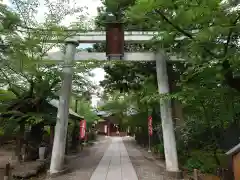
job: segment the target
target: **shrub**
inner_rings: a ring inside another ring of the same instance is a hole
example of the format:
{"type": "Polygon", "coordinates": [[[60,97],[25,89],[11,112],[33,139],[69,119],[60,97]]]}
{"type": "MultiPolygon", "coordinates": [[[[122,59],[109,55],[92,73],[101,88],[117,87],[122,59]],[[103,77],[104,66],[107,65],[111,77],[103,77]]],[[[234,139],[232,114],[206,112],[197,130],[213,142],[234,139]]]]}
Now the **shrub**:
{"type": "Polygon", "coordinates": [[[164,154],[164,145],[162,144],[157,144],[157,148],[159,152],[159,153],[164,154]]]}
{"type": "Polygon", "coordinates": [[[197,169],[204,173],[214,173],[219,166],[218,166],[214,157],[213,158],[213,153],[209,152],[201,151],[194,151],[190,153],[190,157],[188,158],[184,164],[184,168],[186,168],[191,171],[193,171],[193,169],[197,169]]]}

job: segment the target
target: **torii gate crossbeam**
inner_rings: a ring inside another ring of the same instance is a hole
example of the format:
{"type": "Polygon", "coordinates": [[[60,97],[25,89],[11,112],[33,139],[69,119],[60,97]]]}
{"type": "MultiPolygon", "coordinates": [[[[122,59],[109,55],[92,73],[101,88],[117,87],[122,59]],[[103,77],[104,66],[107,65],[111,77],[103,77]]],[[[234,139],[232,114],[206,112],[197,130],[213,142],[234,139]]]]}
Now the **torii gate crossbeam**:
{"type": "MultiPolygon", "coordinates": [[[[106,32],[104,31],[94,31],[90,32],[83,32],[77,34],[77,35],[70,37],[72,38],[66,39],[69,41],[77,41],[80,43],[96,43],[106,41],[106,32]]],[[[124,35],[124,40],[130,42],[144,42],[152,40],[155,36],[157,36],[161,35],[157,32],[151,31],[138,31],[126,32],[125,30],[124,35]]]]}
{"type": "MultiPolygon", "coordinates": [[[[154,52],[127,52],[126,54],[125,52],[122,60],[127,61],[156,61],[156,53],[154,52]]],[[[107,58],[106,53],[100,52],[76,52],[74,57],[74,61],[82,61],[93,60],[102,61],[106,61],[108,60],[108,56],[107,58]]],[[[45,57],[43,58],[57,61],[64,61],[64,55],[62,52],[58,51],[59,52],[55,52],[47,53],[49,54],[45,57]]],[[[179,58],[176,56],[169,56],[168,62],[175,62],[184,61],[184,59],[179,58]]]]}

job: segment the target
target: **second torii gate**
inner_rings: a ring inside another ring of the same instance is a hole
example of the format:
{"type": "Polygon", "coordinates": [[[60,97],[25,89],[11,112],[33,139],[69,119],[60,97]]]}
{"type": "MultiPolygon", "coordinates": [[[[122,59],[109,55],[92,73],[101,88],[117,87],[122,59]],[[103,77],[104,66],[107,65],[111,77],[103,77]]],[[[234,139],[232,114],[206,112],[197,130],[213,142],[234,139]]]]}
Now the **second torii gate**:
{"type": "MultiPolygon", "coordinates": [[[[158,33],[152,32],[139,33],[135,32],[124,32],[123,27],[121,23],[109,23],[106,28],[106,32],[97,32],[83,33],[78,36],[76,36],[69,38],[65,41],[66,45],[66,52],[63,59],[62,59],[63,55],[60,52],[49,54],[47,59],[63,60],[64,60],[63,71],[63,78],[61,90],[57,120],[54,139],[50,169],[50,174],[55,174],[63,171],[63,167],[65,151],[66,137],[68,121],[68,114],[69,100],[71,91],[73,68],[73,64],[74,60],[86,60],[90,59],[103,60],[117,60],[140,61],[156,61],[156,69],[159,94],[164,94],[169,93],[169,89],[167,69],[167,61],[180,61],[175,57],[167,57],[165,53],[160,49],[155,53],[150,52],[124,53],[124,37],[127,36],[126,41],[145,42],[150,40],[158,33]],[[102,42],[106,39],[106,54],[102,53],[91,53],[81,52],[76,55],[76,47],[81,43],[98,42],[102,42]]],[[[166,170],[168,177],[172,177],[176,179],[182,179],[180,169],[179,171],[175,136],[173,124],[171,100],[164,99],[160,99],[160,107],[162,123],[162,129],[163,135],[166,166],[166,170]]]]}

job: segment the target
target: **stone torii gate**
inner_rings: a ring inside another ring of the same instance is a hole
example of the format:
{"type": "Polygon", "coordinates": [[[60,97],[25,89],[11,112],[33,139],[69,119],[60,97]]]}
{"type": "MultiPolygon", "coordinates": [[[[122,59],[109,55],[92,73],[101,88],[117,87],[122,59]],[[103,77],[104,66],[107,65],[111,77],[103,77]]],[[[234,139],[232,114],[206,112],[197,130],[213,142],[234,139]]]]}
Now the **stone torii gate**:
{"type": "MultiPolygon", "coordinates": [[[[66,39],[66,50],[65,55],[60,52],[49,53],[47,58],[53,60],[64,61],[63,70],[63,79],[62,83],[58,113],[54,139],[50,169],[50,175],[62,172],[63,168],[65,151],[66,137],[68,121],[68,114],[69,100],[71,91],[73,68],[73,61],[94,59],[99,61],[104,60],[114,60],[137,61],[156,61],[156,69],[159,94],[169,93],[169,87],[167,69],[167,61],[182,61],[174,56],[168,57],[160,48],[156,53],[148,52],[142,52],[124,53],[124,41],[133,42],[145,42],[150,40],[159,33],[153,32],[124,32],[123,28],[121,23],[109,23],[106,28],[106,32],[91,32],[81,33],[76,36],[66,39]],[[95,53],[82,52],[76,53],[76,47],[81,43],[90,43],[103,42],[106,41],[106,53],[95,53]]],[[[173,122],[171,100],[164,99],[160,99],[160,107],[162,123],[162,129],[163,135],[166,166],[166,172],[169,177],[173,177],[177,179],[181,179],[181,174],[178,165],[178,161],[175,136],[173,122]]]]}

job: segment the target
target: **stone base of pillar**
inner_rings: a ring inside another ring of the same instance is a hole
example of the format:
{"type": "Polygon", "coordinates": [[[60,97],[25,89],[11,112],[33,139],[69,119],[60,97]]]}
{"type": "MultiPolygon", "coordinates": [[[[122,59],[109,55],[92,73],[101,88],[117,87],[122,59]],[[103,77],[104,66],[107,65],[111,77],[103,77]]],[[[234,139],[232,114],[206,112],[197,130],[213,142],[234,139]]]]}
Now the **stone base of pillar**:
{"type": "Polygon", "coordinates": [[[52,178],[60,176],[67,173],[71,172],[72,171],[68,168],[63,168],[65,169],[52,173],[51,174],[49,170],[47,173],[47,177],[52,178]]]}
{"type": "Polygon", "coordinates": [[[183,172],[181,171],[165,171],[165,172],[164,176],[165,180],[183,180],[183,172]]]}

